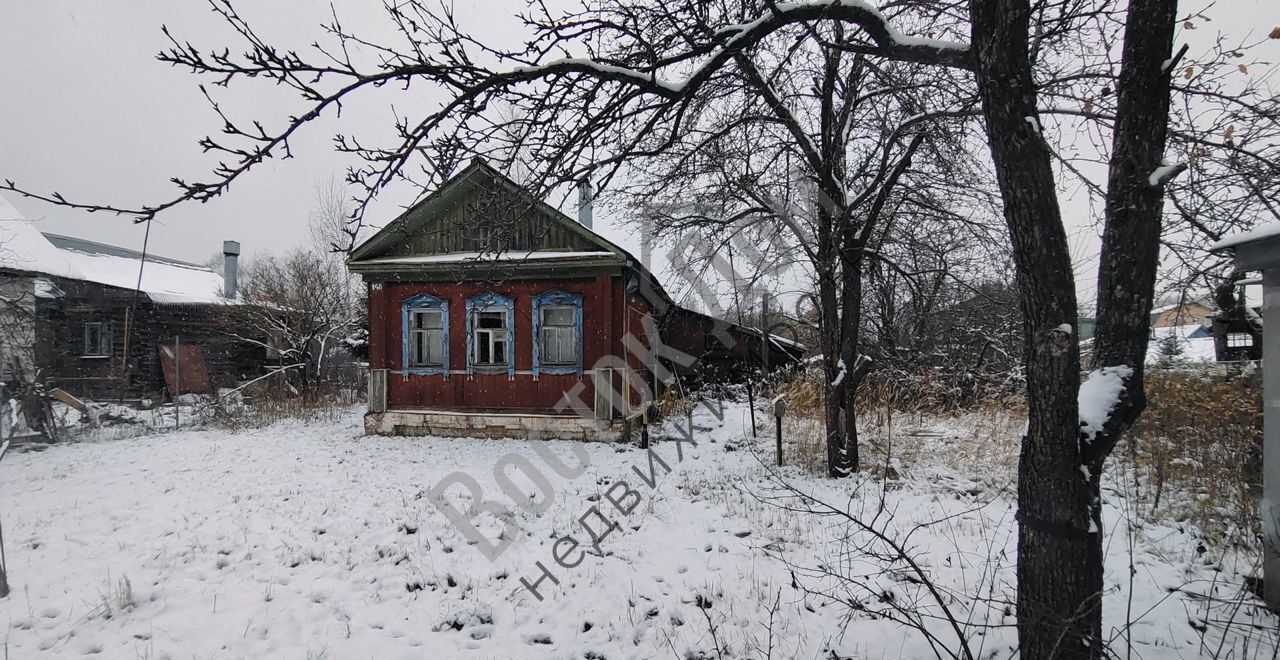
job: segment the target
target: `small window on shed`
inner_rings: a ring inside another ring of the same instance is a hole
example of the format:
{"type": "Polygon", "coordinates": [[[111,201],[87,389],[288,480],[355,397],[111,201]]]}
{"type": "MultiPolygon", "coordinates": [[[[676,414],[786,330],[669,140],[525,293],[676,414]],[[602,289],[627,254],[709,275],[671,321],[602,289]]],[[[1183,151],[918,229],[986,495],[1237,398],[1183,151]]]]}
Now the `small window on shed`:
{"type": "Polygon", "coordinates": [[[82,353],[82,357],[109,357],[111,349],[110,325],[102,322],[90,322],[84,324],[82,353]]]}
{"type": "Polygon", "coordinates": [[[1247,348],[1253,346],[1253,340],[1251,335],[1247,333],[1229,333],[1227,336],[1227,346],[1230,348],[1247,348]]]}

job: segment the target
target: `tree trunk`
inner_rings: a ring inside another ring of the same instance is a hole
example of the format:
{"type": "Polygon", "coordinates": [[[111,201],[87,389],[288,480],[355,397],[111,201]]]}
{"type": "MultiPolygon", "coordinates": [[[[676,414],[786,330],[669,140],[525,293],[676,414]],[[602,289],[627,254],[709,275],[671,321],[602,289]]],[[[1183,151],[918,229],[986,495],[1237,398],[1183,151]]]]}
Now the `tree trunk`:
{"type": "Polygon", "coordinates": [[[860,457],[857,427],[857,390],[864,366],[859,359],[862,294],[862,262],[860,246],[844,257],[841,272],[842,277],[840,354],[844,367],[840,394],[845,435],[845,450],[841,456],[841,462],[833,467],[833,476],[849,476],[860,470],[860,457]]]}
{"type": "MultiPolygon", "coordinates": [[[[1098,283],[1098,313],[1093,361],[1095,368],[1126,365],[1134,370],[1124,394],[1105,429],[1086,448],[1090,464],[1100,468],[1122,433],[1130,427],[1145,407],[1144,365],[1149,343],[1149,320],[1158,268],[1165,180],[1151,179],[1163,156],[1166,144],[1170,101],[1170,69],[1177,64],[1170,57],[1176,20],[1177,0],[1132,0],[1129,5],[1123,49],[1106,205],[1106,215],[1098,283]]],[[[1170,178],[1181,170],[1180,166],[1165,173],[1170,178]]]]}
{"type": "Polygon", "coordinates": [[[1061,219],[1048,147],[1042,139],[1028,49],[1029,5],[1023,0],[994,0],[970,3],[976,77],[1014,255],[1023,326],[1027,383],[1028,424],[1020,453],[1018,495],[1019,500],[1018,619],[1021,658],[1090,658],[1102,653],[1100,607],[1102,579],[1096,518],[1090,514],[1098,476],[1081,470],[1077,394],[1080,380],[1078,346],[1071,333],[1077,321],[1075,287],[1066,234],[1061,219]]]}
{"type": "Polygon", "coordinates": [[[844,386],[841,365],[842,344],[841,337],[841,314],[836,293],[835,278],[829,269],[819,273],[820,333],[820,341],[824,359],[824,380],[822,384],[828,472],[830,478],[840,478],[850,475],[847,471],[849,442],[844,405],[844,386]]]}
{"type": "Polygon", "coordinates": [[[1169,101],[1167,64],[1177,4],[1171,0],[1133,0],[1127,18],[1099,284],[1099,319],[1094,358],[1099,366],[1128,365],[1136,370],[1104,431],[1089,443],[1078,431],[1079,356],[1075,333],[1074,283],[1047,150],[1041,138],[1027,48],[1029,9],[1024,0],[995,0],[971,4],[976,76],[1013,247],[1024,326],[1028,388],[1028,434],[1023,438],[1019,469],[1018,625],[1021,657],[1092,658],[1102,657],[1101,620],[1103,561],[1099,499],[1101,467],[1119,435],[1135,420],[1143,407],[1142,369],[1147,343],[1147,325],[1158,259],[1162,189],[1147,180],[1164,151],[1169,101]],[[1071,334],[1054,331],[1065,323],[1071,334]]]}

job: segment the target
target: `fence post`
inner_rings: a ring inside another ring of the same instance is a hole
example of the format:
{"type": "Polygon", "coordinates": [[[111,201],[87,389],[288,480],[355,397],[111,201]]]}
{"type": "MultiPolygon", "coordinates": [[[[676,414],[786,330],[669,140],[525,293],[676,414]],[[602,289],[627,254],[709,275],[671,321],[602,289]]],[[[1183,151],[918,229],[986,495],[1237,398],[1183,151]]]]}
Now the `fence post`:
{"type": "Polygon", "coordinates": [[[776,456],[777,466],[782,467],[783,461],[782,423],[786,408],[785,402],[781,397],[774,399],[774,410],[776,433],[776,456]]]}

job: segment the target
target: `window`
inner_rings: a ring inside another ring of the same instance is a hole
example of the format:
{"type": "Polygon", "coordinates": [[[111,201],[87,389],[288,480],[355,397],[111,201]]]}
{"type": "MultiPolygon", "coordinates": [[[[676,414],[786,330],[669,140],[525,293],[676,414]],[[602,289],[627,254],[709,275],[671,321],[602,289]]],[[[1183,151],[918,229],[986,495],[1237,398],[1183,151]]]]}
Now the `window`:
{"type": "Polygon", "coordinates": [[[540,373],[567,374],[582,374],[582,295],[553,290],[549,292],[533,297],[533,322],[535,337],[533,348],[533,369],[535,377],[540,373]]]}
{"type": "Polygon", "coordinates": [[[473,363],[478,366],[505,366],[508,360],[507,349],[509,339],[506,324],[506,310],[491,310],[486,308],[477,310],[475,314],[473,346],[473,363]]]}
{"type": "Polygon", "coordinates": [[[1252,336],[1247,333],[1229,333],[1227,336],[1227,346],[1230,348],[1247,348],[1253,346],[1252,336]]]}
{"type": "Polygon", "coordinates": [[[110,328],[109,324],[98,322],[91,322],[84,325],[82,357],[109,357],[111,347],[110,328]]]}
{"type": "Polygon", "coordinates": [[[541,319],[540,354],[542,365],[573,365],[576,361],[576,335],[575,308],[565,306],[541,307],[541,319]]]}
{"type": "Polygon", "coordinates": [[[444,374],[447,378],[449,362],[448,333],[448,302],[427,294],[422,294],[405,300],[403,304],[403,332],[404,342],[402,358],[404,367],[403,375],[444,374]]]}
{"type": "Polygon", "coordinates": [[[443,309],[416,309],[411,312],[410,324],[411,338],[411,366],[427,366],[444,367],[444,346],[445,342],[443,309]]]}
{"type": "Polygon", "coordinates": [[[468,372],[473,374],[477,368],[487,372],[504,371],[511,377],[515,376],[514,341],[514,304],[512,299],[490,292],[466,300],[468,335],[467,360],[468,372]]]}

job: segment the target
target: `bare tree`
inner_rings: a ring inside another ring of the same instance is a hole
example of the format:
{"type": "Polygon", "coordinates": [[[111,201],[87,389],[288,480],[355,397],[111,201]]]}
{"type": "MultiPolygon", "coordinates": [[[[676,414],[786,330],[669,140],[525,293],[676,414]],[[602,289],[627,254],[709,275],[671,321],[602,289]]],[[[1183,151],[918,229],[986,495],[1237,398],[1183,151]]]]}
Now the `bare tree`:
{"type": "Polygon", "coordinates": [[[292,380],[301,384],[304,394],[310,394],[312,384],[327,377],[328,357],[343,346],[342,340],[359,330],[364,315],[364,304],[358,281],[347,271],[344,260],[349,212],[345,190],[336,180],[318,183],[308,226],[311,243],[281,256],[263,255],[247,263],[241,273],[240,295],[244,302],[233,315],[236,324],[247,324],[251,332],[229,331],[238,338],[273,351],[280,359],[280,368],[289,371],[292,380]]]}
{"type": "MultiPolygon", "coordinates": [[[[824,66],[839,70],[844,62],[903,63],[961,72],[977,95],[1012,245],[1022,318],[1029,421],[1019,468],[1019,633],[1023,657],[1100,657],[1104,652],[1101,633],[1102,555],[1099,482],[1102,464],[1120,436],[1142,412],[1147,323],[1159,261],[1165,186],[1190,164],[1162,165],[1170,135],[1171,74],[1183,61],[1172,50],[1176,0],[1134,0],[1122,9],[1100,0],[1031,3],[1027,0],[893,4],[882,11],[857,0],[800,1],[604,0],[561,12],[535,2],[524,17],[531,37],[518,45],[487,43],[461,28],[449,8],[418,0],[386,4],[387,18],[400,34],[384,43],[349,32],[336,17],[326,25],[331,40],[307,55],[275,47],[238,14],[230,0],[210,0],[215,10],[239,37],[243,48],[205,51],[177,39],[161,59],[226,84],[262,79],[294,91],[306,107],[282,121],[240,124],[220,112],[222,137],[202,140],[202,147],[226,156],[207,182],[178,181],[178,196],[140,209],[73,203],[54,193],[40,199],[147,219],[182,202],[214,198],[268,157],[287,155],[292,137],[354,96],[427,84],[449,91],[449,99],[425,116],[396,120],[397,139],[376,145],[352,135],[338,136],[337,149],[363,160],[347,176],[363,190],[352,216],[358,221],[376,192],[402,178],[433,188],[466,156],[511,154],[510,136],[519,136],[521,152],[537,169],[526,183],[544,194],[593,172],[602,187],[680,139],[726,78],[752,83],[763,96],[772,88],[765,63],[785,74],[790,42],[815,45],[824,66]],[[1121,379],[1123,393],[1081,429],[1079,351],[1074,335],[1077,310],[1074,275],[1056,192],[1053,150],[1043,117],[1074,114],[1092,118],[1109,146],[1103,234],[1093,377],[1121,379]],[[1090,80],[1105,84],[1113,112],[1040,103],[1063,85],[1090,80]],[[519,126],[502,125],[491,109],[501,102],[520,108],[519,126]],[[1109,39],[1123,22],[1119,67],[1110,60],[1109,39]]],[[[819,236],[824,261],[841,259],[840,296],[860,295],[844,285],[865,224],[838,221],[879,217],[895,186],[884,185],[910,168],[917,136],[907,132],[882,152],[875,186],[848,188],[835,86],[842,77],[823,74],[812,81],[818,112],[809,126],[785,118],[786,102],[770,106],[805,157],[808,178],[823,198],[816,213],[835,232],[852,232],[843,243],[819,236]]],[[[835,379],[839,355],[856,356],[854,332],[829,338],[828,374],[835,379]]],[[[847,467],[845,447],[835,445],[835,466],[847,467]]],[[[1249,204],[1265,204],[1265,195],[1250,195],[1249,204]]]]}
{"type": "MultiPolygon", "coordinates": [[[[5,417],[0,427],[9,431],[8,437],[0,433],[0,441],[9,440],[24,426],[30,431],[52,437],[53,429],[46,427],[46,406],[48,400],[36,360],[36,291],[39,284],[37,275],[22,272],[0,270],[0,411],[5,417]]],[[[11,249],[0,236],[0,260],[11,249]]]]}
{"type": "MultiPolygon", "coordinates": [[[[739,75],[716,76],[703,91],[705,98],[690,106],[679,131],[663,132],[639,141],[635,150],[653,155],[635,164],[616,190],[658,227],[657,237],[680,237],[670,256],[685,269],[702,270],[737,249],[737,262],[726,264],[733,279],[752,264],[774,269],[781,263],[800,263],[812,277],[825,372],[824,389],[829,474],[834,477],[848,476],[859,468],[855,392],[870,363],[861,347],[864,272],[878,267],[903,272],[885,248],[895,242],[901,217],[958,216],[955,199],[964,199],[978,177],[967,153],[963,128],[948,109],[974,102],[964,96],[965,85],[914,64],[878,63],[845,51],[857,43],[839,22],[829,26],[794,25],[738,57],[739,75]],[[691,242],[702,246],[700,265],[686,253],[691,242]],[[652,199],[681,201],[654,205],[652,199]]],[[[735,311],[755,307],[753,275],[745,293],[734,284],[735,311]]]]}

